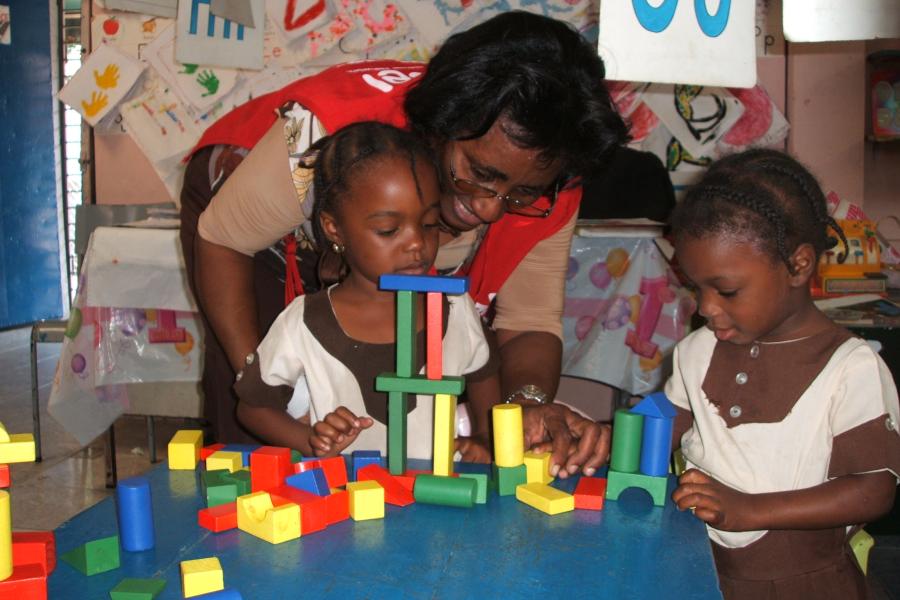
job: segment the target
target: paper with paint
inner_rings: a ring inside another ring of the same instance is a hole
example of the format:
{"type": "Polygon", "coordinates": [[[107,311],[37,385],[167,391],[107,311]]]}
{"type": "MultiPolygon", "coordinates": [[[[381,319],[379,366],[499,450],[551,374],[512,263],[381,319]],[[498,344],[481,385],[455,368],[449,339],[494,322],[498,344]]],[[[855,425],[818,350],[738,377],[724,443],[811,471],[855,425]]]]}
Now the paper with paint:
{"type": "Polygon", "coordinates": [[[93,126],[111,112],[128,93],[137,81],[146,66],[113,46],[104,44],[93,51],[83,63],[81,68],[69,81],[58,94],[60,100],[81,113],[86,122],[93,126]]]}
{"type": "Polygon", "coordinates": [[[175,22],[171,19],[149,16],[132,13],[107,13],[93,15],[91,22],[91,28],[92,42],[95,47],[100,44],[110,44],[116,47],[133,58],[140,59],[143,47],[153,41],[162,30],[175,22]]]}
{"type": "Polygon", "coordinates": [[[174,19],[176,15],[178,0],[104,0],[105,7],[110,10],[117,10],[126,11],[148,15],[174,19]]]}
{"type": "Polygon", "coordinates": [[[249,27],[213,15],[210,11],[210,0],[183,0],[179,3],[178,16],[176,22],[176,58],[180,63],[231,68],[259,70],[263,68],[264,22],[264,0],[249,0],[254,20],[260,27],[249,27]]]}

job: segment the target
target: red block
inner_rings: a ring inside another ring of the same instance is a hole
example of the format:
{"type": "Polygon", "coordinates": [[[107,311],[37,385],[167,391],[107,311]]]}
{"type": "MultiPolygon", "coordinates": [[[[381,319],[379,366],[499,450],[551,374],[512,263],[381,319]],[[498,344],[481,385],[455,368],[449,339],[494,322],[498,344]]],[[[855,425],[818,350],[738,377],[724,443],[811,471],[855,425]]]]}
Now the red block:
{"type": "Polygon", "coordinates": [[[201,448],[200,453],[200,460],[204,461],[212,454],[224,448],[225,448],[226,444],[218,443],[201,448]]]}
{"type": "Polygon", "coordinates": [[[329,525],[327,514],[328,505],[325,498],[312,493],[289,486],[285,485],[269,491],[274,506],[292,503],[300,506],[301,536],[323,530],[329,525]]]}
{"type": "Polygon", "coordinates": [[[44,573],[44,567],[39,564],[14,565],[13,573],[6,580],[0,581],[0,598],[38,600],[47,600],[47,577],[44,573]]]}
{"type": "Polygon", "coordinates": [[[607,486],[607,478],[581,477],[574,492],[574,503],[576,509],[593,510],[602,510],[607,486]]]}
{"type": "Polygon", "coordinates": [[[427,292],[426,297],[426,376],[428,380],[442,380],[442,349],[443,327],[443,309],[442,302],[443,294],[436,292],[427,292]]]}
{"type": "Polygon", "coordinates": [[[348,480],[347,474],[346,464],[342,456],[340,456],[293,463],[293,472],[298,473],[317,468],[323,469],[329,488],[334,488],[346,486],[348,480]]]}
{"type": "Polygon", "coordinates": [[[326,502],[326,517],[329,525],[348,519],[350,518],[349,509],[349,493],[345,490],[341,490],[323,498],[326,502]]]}
{"type": "Polygon", "coordinates": [[[380,484],[384,489],[384,498],[386,503],[402,507],[414,503],[415,500],[412,492],[406,488],[399,482],[385,469],[379,465],[374,464],[370,464],[358,470],[357,477],[357,481],[373,480],[380,484]]]}
{"type": "Polygon", "coordinates": [[[56,565],[55,533],[49,532],[12,532],[12,539],[13,566],[22,566],[34,564],[40,565],[46,575],[52,573],[56,565]]]}
{"type": "Polygon", "coordinates": [[[294,472],[293,465],[290,460],[291,454],[289,449],[281,447],[262,446],[250,454],[251,488],[252,492],[266,491],[283,486],[285,478],[294,472]]]}
{"type": "Polygon", "coordinates": [[[0,467],[0,488],[9,488],[11,483],[9,464],[2,464],[0,467]]]}
{"type": "Polygon", "coordinates": [[[415,475],[410,475],[405,474],[403,475],[395,475],[393,476],[396,481],[411,493],[414,491],[415,475]]]}
{"type": "Polygon", "coordinates": [[[231,502],[204,509],[198,510],[198,525],[216,533],[237,528],[237,521],[236,502],[231,502]]]}

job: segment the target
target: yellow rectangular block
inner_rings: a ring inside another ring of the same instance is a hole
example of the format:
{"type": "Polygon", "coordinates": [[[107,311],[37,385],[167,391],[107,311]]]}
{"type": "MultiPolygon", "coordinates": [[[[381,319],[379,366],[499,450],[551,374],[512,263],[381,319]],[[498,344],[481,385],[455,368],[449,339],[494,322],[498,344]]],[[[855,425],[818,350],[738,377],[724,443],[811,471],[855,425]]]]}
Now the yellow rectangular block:
{"type": "Polygon", "coordinates": [[[199,461],[203,438],[202,430],[178,430],[168,444],[168,464],[170,470],[195,470],[199,461]]]}
{"type": "Polygon", "coordinates": [[[222,567],[217,557],[206,558],[184,561],[180,563],[182,581],[183,597],[188,598],[222,590],[224,589],[224,580],[222,567]]]}
{"type": "Polygon", "coordinates": [[[8,442],[0,443],[0,464],[4,464],[26,462],[35,462],[35,444],[33,434],[29,433],[21,434],[10,434],[8,442]]]}
{"type": "Polygon", "coordinates": [[[384,490],[376,481],[368,481],[348,482],[346,488],[349,493],[349,510],[351,518],[356,521],[384,518],[385,511],[384,506],[384,490]]]}
{"type": "Polygon", "coordinates": [[[206,469],[209,471],[226,469],[231,473],[241,469],[243,466],[242,452],[218,451],[210,455],[206,460],[206,469]]]}
{"type": "Polygon", "coordinates": [[[292,503],[274,506],[270,496],[267,492],[261,491],[236,498],[236,504],[237,512],[237,524],[239,529],[273,544],[277,544],[301,537],[300,520],[300,507],[292,503]]]}
{"type": "Polygon", "coordinates": [[[434,398],[434,426],[433,449],[433,475],[450,476],[453,472],[454,443],[456,428],[456,410],[457,400],[456,396],[445,394],[436,394],[434,398]]]}
{"type": "Polygon", "coordinates": [[[4,424],[0,421],[0,443],[9,442],[9,435],[6,429],[4,424]]]}
{"type": "Polygon", "coordinates": [[[527,472],[526,478],[528,483],[539,483],[548,484],[552,482],[554,478],[550,475],[549,470],[551,456],[550,452],[539,453],[525,452],[524,457],[524,462],[527,472]]]}
{"type": "Polygon", "coordinates": [[[4,580],[10,577],[13,572],[12,538],[11,519],[11,502],[9,493],[4,490],[0,490],[0,580],[4,580]]]}
{"type": "Polygon", "coordinates": [[[553,515],[574,510],[574,496],[541,483],[527,483],[516,486],[516,499],[550,515],[553,515]]]}

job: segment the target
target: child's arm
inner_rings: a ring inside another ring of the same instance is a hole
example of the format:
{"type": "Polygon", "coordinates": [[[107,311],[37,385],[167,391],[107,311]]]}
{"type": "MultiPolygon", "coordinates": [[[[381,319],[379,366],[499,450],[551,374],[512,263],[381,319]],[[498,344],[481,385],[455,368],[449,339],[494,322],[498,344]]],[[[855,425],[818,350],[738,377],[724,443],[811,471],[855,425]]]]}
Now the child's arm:
{"type": "Polygon", "coordinates": [[[312,428],[312,433],[309,438],[309,443],[312,448],[312,453],[318,457],[324,457],[337,456],[345,449],[355,441],[361,431],[372,426],[374,422],[369,416],[358,417],[345,407],[341,406],[335,411],[326,415],[324,419],[316,423],[312,428]]]}
{"type": "Polygon", "coordinates": [[[298,420],[293,418],[285,410],[276,408],[250,405],[244,402],[239,402],[237,408],[237,418],[250,432],[272,445],[296,449],[306,456],[313,456],[313,450],[310,444],[310,438],[312,430],[309,424],[309,417],[305,416],[298,420]]]}
{"type": "Polygon", "coordinates": [[[728,531],[747,531],[777,529],[821,529],[870,522],[889,512],[893,505],[896,486],[896,477],[889,471],[843,476],[810,488],[785,492],[758,494],[749,494],[737,491],[693,468],[683,474],[672,497],[680,510],[691,508],[697,517],[718,529],[728,531]]]}

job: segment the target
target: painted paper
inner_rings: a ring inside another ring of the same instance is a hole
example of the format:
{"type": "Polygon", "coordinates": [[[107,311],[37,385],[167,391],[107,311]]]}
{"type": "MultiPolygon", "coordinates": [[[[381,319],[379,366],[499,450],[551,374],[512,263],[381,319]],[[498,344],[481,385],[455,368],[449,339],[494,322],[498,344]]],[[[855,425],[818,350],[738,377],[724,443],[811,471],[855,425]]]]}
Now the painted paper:
{"type": "Polygon", "coordinates": [[[310,31],[320,28],[331,20],[338,9],[326,0],[266,0],[266,13],[287,41],[292,41],[300,38],[310,31]]]}
{"type": "Polygon", "coordinates": [[[213,15],[210,11],[210,0],[182,0],[179,4],[176,26],[176,60],[184,64],[258,70],[263,69],[264,7],[263,0],[250,0],[254,22],[260,26],[251,28],[213,15]]]}
{"type": "Polygon", "coordinates": [[[720,140],[720,153],[731,153],[741,151],[753,147],[773,147],[782,143],[788,135],[789,125],[784,115],[780,112],[763,87],[758,85],[753,88],[746,89],[736,88],[729,90],[741,103],[745,107],[742,115],[720,140]]]}
{"type": "Polygon", "coordinates": [[[104,44],[95,49],[83,63],[81,69],[75,74],[58,94],[59,99],[79,112],[90,125],[95,125],[115,108],[137,81],[146,66],[110,45],[104,44]]]}
{"type": "Polygon", "coordinates": [[[172,19],[163,18],[132,13],[116,12],[117,13],[96,14],[92,17],[91,24],[92,43],[95,47],[100,44],[110,44],[132,57],[140,60],[143,47],[153,41],[162,30],[174,23],[172,19]]]}

